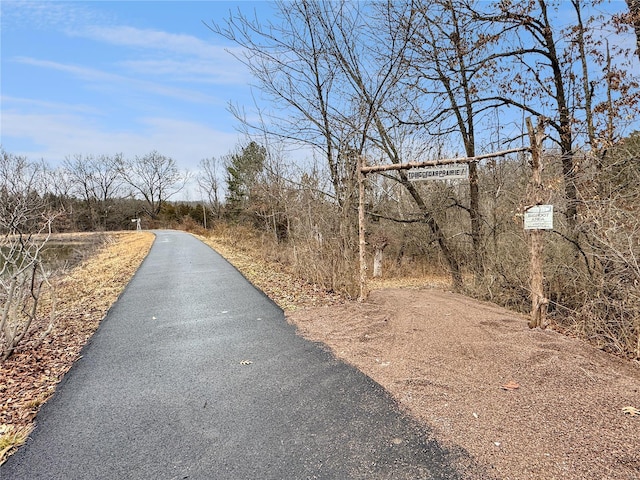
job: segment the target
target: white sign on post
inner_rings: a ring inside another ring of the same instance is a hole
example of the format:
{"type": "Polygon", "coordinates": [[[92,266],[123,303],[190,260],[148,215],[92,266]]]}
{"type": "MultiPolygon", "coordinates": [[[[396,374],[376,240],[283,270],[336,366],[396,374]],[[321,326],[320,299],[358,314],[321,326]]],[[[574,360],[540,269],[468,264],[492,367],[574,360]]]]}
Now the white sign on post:
{"type": "Polygon", "coordinates": [[[468,179],[469,175],[469,169],[468,164],[464,163],[453,164],[429,166],[411,169],[407,171],[407,178],[411,181],[434,180],[468,179]]]}
{"type": "Polygon", "coordinates": [[[549,230],[553,229],[553,205],[536,205],[528,208],[524,213],[524,230],[538,230],[542,229],[549,230]]]}

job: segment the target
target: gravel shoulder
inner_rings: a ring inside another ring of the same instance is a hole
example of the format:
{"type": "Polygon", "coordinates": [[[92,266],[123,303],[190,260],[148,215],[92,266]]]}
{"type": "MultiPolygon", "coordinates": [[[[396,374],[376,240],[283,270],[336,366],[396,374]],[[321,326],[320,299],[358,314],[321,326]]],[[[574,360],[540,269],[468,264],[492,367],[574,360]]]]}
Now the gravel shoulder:
{"type": "Polygon", "coordinates": [[[640,409],[640,369],[637,364],[614,357],[577,340],[549,330],[529,330],[525,318],[502,308],[442,290],[393,288],[373,291],[366,303],[351,302],[330,307],[308,308],[288,312],[287,316],[303,336],[327,344],[338,357],[354,365],[388,390],[405,409],[434,430],[437,438],[446,444],[462,447],[497,477],[503,479],[640,479],[640,417],[622,412],[627,405],[640,409]]]}

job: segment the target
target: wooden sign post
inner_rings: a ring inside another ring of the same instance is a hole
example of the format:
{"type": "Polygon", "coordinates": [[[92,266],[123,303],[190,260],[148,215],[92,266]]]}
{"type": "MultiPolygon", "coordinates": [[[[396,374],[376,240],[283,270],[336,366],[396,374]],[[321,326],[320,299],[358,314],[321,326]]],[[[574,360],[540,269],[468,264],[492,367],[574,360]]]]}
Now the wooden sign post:
{"type": "MultiPolygon", "coordinates": [[[[532,328],[546,328],[546,314],[549,301],[544,295],[543,253],[544,245],[544,227],[528,229],[530,241],[530,290],[532,305],[531,316],[528,326],[532,328]]],[[[529,186],[528,199],[530,207],[525,208],[525,214],[532,209],[543,207],[544,186],[542,180],[543,163],[542,152],[542,142],[545,136],[543,123],[540,119],[535,131],[529,117],[526,121],[531,147],[531,154],[532,176],[529,186]]]]}

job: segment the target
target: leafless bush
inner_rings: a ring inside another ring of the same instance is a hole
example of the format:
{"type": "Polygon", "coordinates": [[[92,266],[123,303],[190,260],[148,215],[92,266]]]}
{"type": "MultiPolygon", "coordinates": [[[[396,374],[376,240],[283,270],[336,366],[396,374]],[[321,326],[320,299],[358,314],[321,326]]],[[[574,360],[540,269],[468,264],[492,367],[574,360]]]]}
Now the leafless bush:
{"type": "Polygon", "coordinates": [[[326,289],[346,294],[350,296],[356,296],[358,287],[357,278],[358,269],[356,261],[355,235],[347,233],[343,235],[344,225],[337,224],[326,230],[322,230],[312,227],[304,230],[299,226],[294,240],[290,245],[290,253],[294,272],[310,283],[319,285],[326,289]]]}
{"type": "Polygon", "coordinates": [[[580,215],[585,255],[588,259],[588,267],[583,286],[584,294],[583,304],[575,307],[575,328],[603,348],[622,354],[640,358],[640,197],[639,193],[640,177],[639,159],[640,155],[640,135],[635,134],[605,154],[592,155],[586,159],[590,168],[585,173],[579,189],[582,196],[580,215]]]}
{"type": "MultiPolygon", "coordinates": [[[[55,216],[50,212],[38,192],[39,169],[24,158],[15,156],[2,151],[0,157],[0,253],[0,358],[7,359],[25,337],[30,327],[38,315],[38,303],[44,290],[50,289],[49,276],[42,263],[42,251],[51,234],[51,225],[55,216]]],[[[51,328],[54,316],[52,312],[49,324],[51,328]]],[[[44,334],[48,333],[49,327],[44,334]]]]}
{"type": "MultiPolygon", "coordinates": [[[[609,151],[575,154],[581,168],[575,180],[579,199],[575,226],[571,226],[564,215],[566,200],[558,186],[563,178],[558,168],[559,160],[552,155],[546,160],[549,167],[545,180],[548,190],[548,201],[556,207],[554,230],[545,235],[544,261],[545,293],[550,301],[549,312],[557,325],[588,340],[603,349],[621,355],[640,358],[640,210],[638,154],[640,150],[640,138],[634,135],[609,151]]],[[[527,249],[520,222],[514,222],[489,237],[491,241],[487,243],[487,273],[484,285],[489,293],[474,291],[476,295],[522,311],[527,311],[527,249]]],[[[496,204],[492,208],[504,209],[506,205],[496,204]]],[[[509,184],[503,184],[504,189],[509,189],[509,184]]]]}

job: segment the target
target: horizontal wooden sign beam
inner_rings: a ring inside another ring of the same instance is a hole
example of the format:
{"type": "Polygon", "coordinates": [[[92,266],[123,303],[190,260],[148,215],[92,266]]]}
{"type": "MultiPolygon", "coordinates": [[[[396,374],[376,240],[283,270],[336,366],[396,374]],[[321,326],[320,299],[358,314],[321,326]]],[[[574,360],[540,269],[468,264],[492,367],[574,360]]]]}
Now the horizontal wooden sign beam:
{"type": "Polygon", "coordinates": [[[469,163],[491,158],[499,157],[514,153],[526,151],[530,151],[530,147],[522,147],[471,157],[464,157],[452,159],[446,159],[417,162],[410,162],[402,164],[393,164],[369,166],[361,166],[360,169],[363,174],[378,172],[397,170],[403,170],[428,166],[433,166],[460,163],[469,163]]]}

